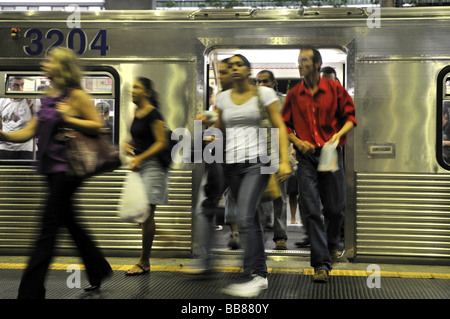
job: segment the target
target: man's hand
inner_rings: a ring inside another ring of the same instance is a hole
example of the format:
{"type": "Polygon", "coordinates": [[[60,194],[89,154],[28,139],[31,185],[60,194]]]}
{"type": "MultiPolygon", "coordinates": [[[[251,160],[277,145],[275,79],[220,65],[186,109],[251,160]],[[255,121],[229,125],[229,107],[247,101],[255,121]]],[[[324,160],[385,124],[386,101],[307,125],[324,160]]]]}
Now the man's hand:
{"type": "Polygon", "coordinates": [[[310,154],[314,153],[315,149],[314,145],[306,141],[298,140],[295,143],[296,148],[302,152],[304,154],[310,154]]]}

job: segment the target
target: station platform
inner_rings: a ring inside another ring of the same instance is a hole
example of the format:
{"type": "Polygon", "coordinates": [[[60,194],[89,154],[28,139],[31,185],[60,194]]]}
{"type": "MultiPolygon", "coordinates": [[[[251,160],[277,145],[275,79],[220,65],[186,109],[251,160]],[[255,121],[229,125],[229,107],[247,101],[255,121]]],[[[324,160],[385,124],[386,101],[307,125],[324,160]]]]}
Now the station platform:
{"type": "MultiPolygon", "coordinates": [[[[145,307],[164,308],[166,314],[174,318],[199,317],[232,318],[240,316],[257,315],[264,318],[276,318],[280,312],[287,313],[306,307],[318,308],[323,312],[332,314],[347,305],[352,307],[353,303],[379,307],[398,302],[408,307],[401,312],[432,306],[442,308],[450,297],[450,266],[436,265],[374,264],[350,262],[344,258],[335,264],[327,283],[314,283],[312,278],[313,270],[309,265],[309,249],[300,250],[295,248],[295,240],[301,240],[301,232],[290,229],[291,238],[288,242],[288,251],[283,254],[273,250],[274,243],[271,239],[271,232],[267,231],[266,246],[269,288],[254,298],[236,298],[225,294],[221,290],[228,285],[246,280],[242,272],[242,250],[231,251],[225,246],[230,230],[217,231],[215,240],[213,273],[207,276],[191,275],[183,271],[195,261],[191,258],[151,258],[151,273],[139,276],[125,276],[124,271],[136,263],[139,258],[121,257],[107,257],[113,269],[113,275],[105,281],[99,291],[88,293],[83,290],[88,284],[81,258],[75,257],[55,257],[51,265],[46,282],[46,301],[36,306],[43,307],[49,302],[91,305],[93,299],[101,304],[106,303],[109,311],[129,306],[133,307],[141,304],[136,302],[144,302],[145,307]],[[79,271],[80,276],[78,284],[74,279],[74,265],[79,271]],[[200,311],[210,311],[215,307],[215,313],[200,313],[200,311]],[[249,307],[253,307],[253,313],[249,313],[249,307]],[[262,311],[257,313],[255,307],[262,311]],[[262,307],[269,305],[266,310],[262,307]]],[[[27,256],[0,256],[0,305],[16,307],[22,302],[15,300],[21,276],[28,260],[27,256]]]]}
{"type": "MultiPolygon", "coordinates": [[[[137,258],[107,258],[113,269],[113,275],[103,283],[100,291],[88,293],[83,290],[88,284],[80,259],[73,257],[57,257],[51,265],[46,282],[47,293],[46,298],[50,300],[117,300],[121,301],[132,300],[146,300],[153,303],[162,301],[165,305],[169,300],[174,307],[167,310],[174,314],[181,313],[183,306],[214,305],[224,307],[226,303],[264,303],[272,305],[272,309],[279,307],[285,309],[296,307],[300,300],[308,300],[316,303],[320,300],[327,302],[331,300],[351,301],[376,300],[380,301],[399,300],[445,300],[450,298],[450,267],[442,266],[423,266],[388,264],[379,264],[379,273],[375,274],[369,264],[337,263],[331,272],[328,283],[314,283],[312,279],[313,270],[309,266],[308,258],[292,260],[268,260],[269,274],[269,288],[255,298],[240,299],[224,294],[221,289],[230,284],[244,280],[239,258],[225,260],[222,256],[215,260],[214,272],[208,276],[189,275],[182,271],[194,261],[189,258],[153,258],[150,273],[139,276],[125,276],[124,271],[136,262],[137,258]],[[78,287],[71,276],[74,272],[67,269],[75,264],[79,266],[81,278],[78,287]]],[[[2,256],[0,260],[0,300],[11,300],[16,298],[22,272],[26,265],[27,257],[14,257],[2,256]]]]}

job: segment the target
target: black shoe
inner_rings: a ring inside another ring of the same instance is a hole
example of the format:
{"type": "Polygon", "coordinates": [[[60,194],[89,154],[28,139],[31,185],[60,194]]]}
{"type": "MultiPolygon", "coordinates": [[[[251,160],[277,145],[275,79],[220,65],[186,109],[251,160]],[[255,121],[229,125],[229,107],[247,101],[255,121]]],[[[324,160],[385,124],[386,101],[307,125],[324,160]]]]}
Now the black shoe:
{"type": "Polygon", "coordinates": [[[101,286],[101,282],[108,278],[112,276],[113,272],[112,269],[109,269],[103,276],[98,283],[91,283],[88,287],[84,288],[84,291],[87,292],[91,292],[95,291],[100,290],[101,286]]]}
{"type": "Polygon", "coordinates": [[[102,284],[97,284],[99,285],[90,285],[86,288],[84,288],[84,291],[87,292],[92,292],[100,289],[101,285],[102,284]]]}
{"type": "Polygon", "coordinates": [[[303,241],[299,242],[297,242],[295,243],[296,247],[301,248],[310,247],[310,242],[309,238],[305,238],[303,241]]]}

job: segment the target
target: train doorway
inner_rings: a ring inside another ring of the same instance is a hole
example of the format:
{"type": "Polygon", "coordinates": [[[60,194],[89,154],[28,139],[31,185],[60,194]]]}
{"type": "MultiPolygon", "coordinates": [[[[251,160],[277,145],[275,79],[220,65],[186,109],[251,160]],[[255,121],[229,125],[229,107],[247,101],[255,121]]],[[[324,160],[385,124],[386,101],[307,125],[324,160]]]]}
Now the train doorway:
{"type": "MultiPolygon", "coordinates": [[[[258,73],[264,70],[272,71],[277,83],[274,89],[278,94],[282,104],[288,91],[301,80],[298,69],[298,56],[301,49],[260,49],[218,48],[209,52],[207,56],[207,81],[210,91],[215,95],[223,89],[219,80],[219,62],[236,54],[241,54],[247,58],[251,64],[251,80],[256,82],[258,73]]],[[[271,258],[309,256],[309,246],[300,244],[305,243],[307,238],[300,216],[295,195],[287,194],[285,199],[286,205],[286,230],[288,239],[286,243],[287,250],[277,250],[273,237],[274,230],[273,225],[273,208],[268,207],[264,208],[265,222],[265,244],[267,256],[271,258]],[[289,205],[291,196],[295,197],[293,204],[289,205]],[[291,213],[295,210],[295,217],[291,217],[291,213]]],[[[328,67],[336,71],[336,77],[346,88],[347,78],[347,53],[340,49],[334,48],[319,48],[323,62],[322,67],[328,67]]],[[[218,218],[217,225],[218,232],[215,252],[230,255],[239,253],[234,251],[227,245],[231,232],[225,215],[224,219],[218,218]]],[[[205,109],[213,110],[213,100],[206,96],[205,109]]],[[[224,198],[222,205],[227,204],[224,198]]],[[[344,250],[344,240],[342,244],[344,250]]]]}

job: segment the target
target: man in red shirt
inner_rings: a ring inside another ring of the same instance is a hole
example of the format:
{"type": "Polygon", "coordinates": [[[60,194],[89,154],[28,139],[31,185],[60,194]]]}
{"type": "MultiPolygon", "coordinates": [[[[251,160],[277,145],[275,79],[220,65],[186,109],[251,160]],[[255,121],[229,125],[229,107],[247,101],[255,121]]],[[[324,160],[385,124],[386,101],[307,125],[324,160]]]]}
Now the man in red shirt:
{"type": "Polygon", "coordinates": [[[282,114],[288,130],[290,141],[297,150],[298,169],[297,174],[300,193],[298,198],[300,210],[302,210],[302,221],[310,238],[311,246],[311,265],[316,270],[313,279],[317,282],[327,282],[332,262],[332,256],[336,254],[340,238],[340,229],[343,222],[346,203],[346,185],[343,164],[342,148],[346,142],[346,135],[357,123],[355,116],[355,109],[352,98],[339,82],[320,77],[320,72],[322,61],[320,53],[315,48],[305,48],[300,51],[298,62],[300,75],[304,79],[289,91],[286,98],[282,114]],[[323,172],[317,170],[321,151],[325,144],[337,142],[338,164],[339,170],[323,172]],[[322,213],[326,223],[323,222],[322,213]]]}

